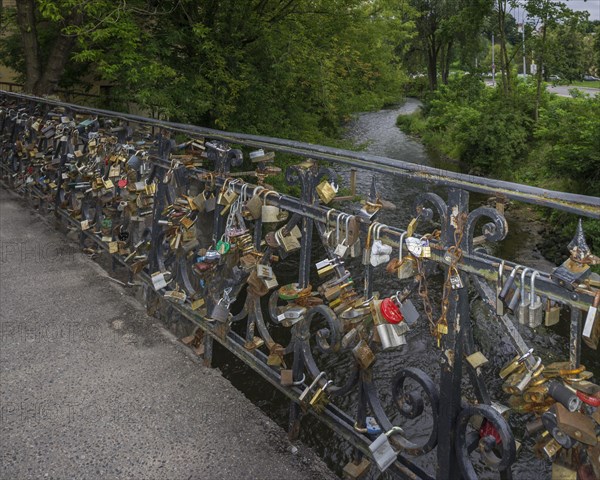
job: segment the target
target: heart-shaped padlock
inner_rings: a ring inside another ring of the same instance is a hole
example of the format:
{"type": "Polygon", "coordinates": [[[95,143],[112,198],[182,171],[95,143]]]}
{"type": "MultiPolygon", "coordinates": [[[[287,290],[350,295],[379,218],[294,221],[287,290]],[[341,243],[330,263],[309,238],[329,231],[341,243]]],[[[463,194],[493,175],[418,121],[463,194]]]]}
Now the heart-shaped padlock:
{"type": "Polygon", "coordinates": [[[399,308],[394,301],[390,298],[385,298],[382,302],[380,306],[381,313],[384,319],[389,323],[394,324],[398,324],[404,320],[404,318],[399,308]]]}

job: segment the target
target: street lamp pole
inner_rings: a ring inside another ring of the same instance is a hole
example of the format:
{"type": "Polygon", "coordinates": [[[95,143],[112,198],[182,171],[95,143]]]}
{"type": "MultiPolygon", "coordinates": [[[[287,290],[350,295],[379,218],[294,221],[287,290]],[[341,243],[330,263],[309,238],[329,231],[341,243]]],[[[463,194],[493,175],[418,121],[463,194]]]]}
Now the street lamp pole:
{"type": "Polygon", "coordinates": [[[495,39],[493,31],[492,33],[492,38],[491,36],[492,44],[492,83],[494,87],[496,86],[495,75],[495,39]]]}

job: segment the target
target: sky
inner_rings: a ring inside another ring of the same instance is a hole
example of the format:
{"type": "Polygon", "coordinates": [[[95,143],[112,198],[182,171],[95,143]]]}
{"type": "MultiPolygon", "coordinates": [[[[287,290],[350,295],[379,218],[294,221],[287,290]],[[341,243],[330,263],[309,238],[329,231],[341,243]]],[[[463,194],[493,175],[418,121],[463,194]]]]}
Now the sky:
{"type": "Polygon", "coordinates": [[[588,1],[580,0],[568,0],[565,2],[567,6],[573,10],[578,11],[588,11],[590,14],[589,20],[600,20],[600,0],[586,0],[588,1]]]}
{"type": "MultiPolygon", "coordinates": [[[[589,20],[600,20],[600,0],[559,0],[567,5],[567,7],[575,11],[585,11],[589,12],[589,20]]],[[[511,10],[511,12],[518,24],[523,21],[523,8],[516,8],[511,10]]],[[[525,3],[525,0],[519,0],[521,5],[525,3]]],[[[526,16],[524,20],[527,20],[526,16]]]]}

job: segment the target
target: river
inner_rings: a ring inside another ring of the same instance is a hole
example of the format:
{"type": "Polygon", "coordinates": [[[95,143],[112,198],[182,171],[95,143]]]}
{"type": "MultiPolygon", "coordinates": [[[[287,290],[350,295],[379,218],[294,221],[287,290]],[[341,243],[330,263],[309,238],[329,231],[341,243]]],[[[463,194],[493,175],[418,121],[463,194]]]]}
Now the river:
{"type": "MultiPolygon", "coordinates": [[[[458,164],[426,148],[418,141],[403,133],[396,125],[398,115],[412,112],[421,105],[416,99],[409,99],[402,105],[374,112],[360,114],[348,125],[346,136],[357,144],[364,144],[366,152],[414,163],[458,171],[458,164]]],[[[402,426],[412,439],[425,438],[431,421],[427,414],[416,420],[406,420],[392,409],[391,380],[400,366],[420,367],[437,382],[439,378],[438,355],[426,321],[422,318],[408,335],[408,346],[380,354],[374,368],[374,380],[389,416],[402,426]]],[[[542,257],[536,247],[543,225],[523,206],[507,212],[509,235],[501,244],[492,248],[493,253],[504,258],[548,271],[554,266],[542,257]]],[[[515,353],[506,336],[495,318],[476,300],[472,305],[472,317],[476,342],[491,362],[484,368],[487,375],[486,383],[497,400],[505,402],[506,396],[502,391],[498,371],[515,353]]],[[[271,387],[264,388],[263,380],[221,348],[216,348],[215,363],[232,382],[283,427],[287,426],[288,401],[271,387]]],[[[399,226],[406,225],[411,217],[411,198],[428,188],[422,184],[389,175],[360,171],[357,177],[357,191],[363,194],[369,191],[373,174],[383,198],[395,204],[397,209],[383,210],[378,218],[381,222],[399,226]]],[[[307,415],[302,423],[301,440],[317,451],[339,475],[351,451],[347,444],[331,435],[329,429],[307,415]]],[[[560,324],[550,328],[540,327],[535,333],[525,327],[519,327],[524,338],[546,362],[568,359],[568,312],[564,311],[560,324]]],[[[550,478],[549,464],[534,457],[532,451],[533,439],[526,438],[517,462],[513,467],[514,478],[529,479],[550,478]]],[[[317,363],[340,385],[353,360],[349,353],[332,358],[316,357],[317,363]]],[[[375,270],[374,281],[375,290],[380,292],[382,298],[390,295],[400,288],[385,272],[384,267],[375,270]]],[[[434,305],[439,304],[443,279],[438,275],[430,279],[430,292],[434,305]]],[[[595,372],[597,378],[600,371],[600,362],[585,346],[583,362],[595,372]]],[[[435,455],[431,453],[414,460],[417,464],[431,473],[435,472],[435,455]]],[[[512,415],[511,424],[517,438],[523,438],[525,422],[522,415],[512,415]]],[[[346,411],[352,412],[357,398],[355,393],[335,402],[346,411]]],[[[288,268],[280,273],[279,284],[292,283],[294,268],[288,268]]],[[[358,258],[347,263],[352,270],[355,282],[361,282],[358,258]]],[[[487,200],[480,195],[471,195],[472,209],[487,200]]],[[[286,331],[275,329],[274,338],[285,343],[286,331]]],[[[339,174],[348,182],[349,171],[346,167],[335,167],[339,174]]],[[[498,478],[498,475],[479,468],[481,478],[498,478]]],[[[463,380],[465,395],[472,397],[472,388],[463,380]]],[[[444,189],[432,189],[443,196],[444,189]]],[[[311,284],[318,284],[318,278],[311,278],[311,284]]]]}

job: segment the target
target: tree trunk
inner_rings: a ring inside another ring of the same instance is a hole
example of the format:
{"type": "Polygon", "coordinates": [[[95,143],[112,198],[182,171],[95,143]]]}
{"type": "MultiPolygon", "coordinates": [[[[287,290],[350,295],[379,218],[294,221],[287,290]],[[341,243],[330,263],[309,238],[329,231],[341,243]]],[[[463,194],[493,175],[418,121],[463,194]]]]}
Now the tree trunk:
{"type": "Polygon", "coordinates": [[[429,38],[428,45],[427,56],[428,54],[428,74],[430,90],[434,92],[437,88],[437,61],[438,49],[436,43],[435,35],[432,34],[429,38]]]}
{"type": "Polygon", "coordinates": [[[442,53],[440,65],[443,84],[447,85],[449,78],[449,73],[451,61],[451,53],[453,42],[451,41],[442,49],[442,53]]]}
{"type": "Polygon", "coordinates": [[[544,64],[544,60],[546,37],[547,31],[546,26],[546,22],[542,26],[542,39],[540,53],[538,60],[536,99],[534,115],[534,119],[537,123],[539,116],[539,110],[541,99],[542,83],[542,79],[544,64]]]}
{"type": "Polygon", "coordinates": [[[498,16],[500,40],[500,52],[501,60],[500,64],[501,68],[503,90],[505,95],[509,94],[511,90],[510,73],[510,61],[508,58],[508,54],[506,46],[506,32],[505,30],[506,26],[505,22],[506,14],[506,0],[500,0],[498,3],[498,16]]]}
{"type": "MultiPolygon", "coordinates": [[[[34,93],[38,95],[45,95],[54,93],[57,89],[60,80],[75,44],[77,38],[73,35],[67,36],[60,34],[54,43],[44,70],[41,77],[34,87],[34,93]]],[[[70,17],[67,21],[69,25],[80,25],[82,21],[82,16],[77,14],[70,17]]]]}
{"type": "Polygon", "coordinates": [[[16,2],[17,14],[17,23],[21,34],[26,73],[26,79],[24,87],[24,91],[30,93],[34,92],[35,86],[40,79],[41,73],[39,54],[39,47],[36,28],[35,11],[35,5],[34,0],[20,0],[16,2]]]}

